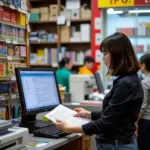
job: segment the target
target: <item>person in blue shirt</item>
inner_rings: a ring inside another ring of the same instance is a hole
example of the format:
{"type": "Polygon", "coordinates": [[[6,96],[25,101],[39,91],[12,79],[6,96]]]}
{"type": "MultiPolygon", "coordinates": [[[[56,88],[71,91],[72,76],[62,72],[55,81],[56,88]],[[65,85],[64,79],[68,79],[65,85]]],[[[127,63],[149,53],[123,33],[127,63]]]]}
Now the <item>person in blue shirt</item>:
{"type": "Polygon", "coordinates": [[[65,92],[69,92],[69,84],[71,72],[70,70],[72,69],[72,63],[70,59],[66,57],[62,59],[59,64],[60,70],[59,68],[56,72],[56,76],[58,84],[62,85],[63,87],[67,87],[66,88],[65,92]]]}

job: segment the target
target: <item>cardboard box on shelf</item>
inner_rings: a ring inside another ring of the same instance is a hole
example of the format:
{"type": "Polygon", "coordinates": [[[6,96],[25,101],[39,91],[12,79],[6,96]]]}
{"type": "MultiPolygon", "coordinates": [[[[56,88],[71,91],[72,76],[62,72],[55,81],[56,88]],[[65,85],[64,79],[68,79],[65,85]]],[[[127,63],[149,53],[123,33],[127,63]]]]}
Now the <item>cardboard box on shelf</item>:
{"type": "Polygon", "coordinates": [[[53,13],[51,14],[50,15],[49,20],[54,21],[52,20],[57,20],[57,17],[58,15],[54,13],[53,13]]]}
{"type": "Polygon", "coordinates": [[[50,12],[51,13],[57,13],[58,15],[58,5],[51,5],[49,6],[50,12]]]}
{"type": "Polygon", "coordinates": [[[70,27],[66,26],[61,26],[61,30],[60,34],[61,38],[60,36],[61,42],[69,42],[70,40],[70,27]]]}
{"type": "Polygon", "coordinates": [[[90,24],[81,24],[80,27],[81,37],[81,41],[88,42],[89,42],[91,38],[90,39],[91,35],[90,32],[91,28],[90,30],[90,24]]]}
{"type": "Polygon", "coordinates": [[[147,24],[146,22],[146,27],[150,27],[150,22],[148,22],[147,24]]]}
{"type": "Polygon", "coordinates": [[[70,20],[71,18],[71,11],[69,10],[63,10],[65,11],[61,11],[60,14],[61,16],[65,16],[65,19],[70,20]]]}
{"type": "Polygon", "coordinates": [[[30,11],[32,13],[40,13],[40,9],[38,8],[31,8],[30,11]]]}
{"type": "Polygon", "coordinates": [[[146,34],[146,23],[144,22],[142,22],[138,24],[138,35],[141,36],[145,36],[146,34]]]}
{"type": "Polygon", "coordinates": [[[40,7],[40,13],[49,13],[48,7],[40,7]]]}
{"type": "Polygon", "coordinates": [[[45,21],[49,20],[49,14],[47,13],[41,13],[41,18],[40,19],[41,21],[45,21]]]}
{"type": "Polygon", "coordinates": [[[149,36],[150,36],[150,27],[146,27],[146,35],[149,36]]]}
{"type": "Polygon", "coordinates": [[[84,19],[89,19],[87,18],[91,19],[91,10],[89,9],[81,9],[81,18],[84,19]]]}
{"type": "Polygon", "coordinates": [[[144,45],[136,45],[138,46],[134,46],[135,53],[136,52],[144,52],[144,45]]]}
{"type": "Polygon", "coordinates": [[[40,13],[31,13],[30,16],[30,21],[39,21],[40,19],[40,13]]]}
{"type": "Polygon", "coordinates": [[[71,19],[80,19],[80,10],[79,9],[75,9],[71,11],[71,19]]]}
{"type": "Polygon", "coordinates": [[[147,52],[150,52],[150,45],[147,45],[147,52]]]}

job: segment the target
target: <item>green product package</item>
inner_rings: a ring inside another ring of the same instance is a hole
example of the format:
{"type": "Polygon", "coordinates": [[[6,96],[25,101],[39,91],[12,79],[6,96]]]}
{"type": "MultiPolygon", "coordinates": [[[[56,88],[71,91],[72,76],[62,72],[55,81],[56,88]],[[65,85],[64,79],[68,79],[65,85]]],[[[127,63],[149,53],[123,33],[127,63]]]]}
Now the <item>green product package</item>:
{"type": "Polygon", "coordinates": [[[32,13],[30,16],[30,21],[39,21],[40,19],[40,14],[38,13],[32,13]]]}

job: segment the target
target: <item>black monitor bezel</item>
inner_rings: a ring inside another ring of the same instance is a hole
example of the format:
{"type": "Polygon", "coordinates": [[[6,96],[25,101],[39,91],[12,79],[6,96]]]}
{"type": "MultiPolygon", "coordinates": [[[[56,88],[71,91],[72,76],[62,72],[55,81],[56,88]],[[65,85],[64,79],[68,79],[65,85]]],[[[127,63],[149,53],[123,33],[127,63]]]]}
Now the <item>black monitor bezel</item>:
{"type": "Polygon", "coordinates": [[[56,74],[55,69],[51,68],[16,68],[15,71],[16,75],[16,79],[18,87],[18,88],[20,99],[21,104],[22,108],[22,113],[25,115],[35,115],[42,112],[50,111],[57,107],[60,103],[61,105],[61,100],[59,91],[58,84],[56,78],[56,74]],[[37,110],[27,111],[25,100],[23,89],[22,82],[21,83],[21,78],[20,71],[50,71],[54,72],[55,81],[56,83],[56,87],[58,92],[59,104],[55,106],[52,106],[48,108],[42,108],[37,110]]]}
{"type": "Polygon", "coordinates": [[[104,93],[105,89],[104,91],[104,86],[101,79],[100,74],[97,72],[95,72],[94,75],[95,79],[98,89],[99,93],[104,93]]]}

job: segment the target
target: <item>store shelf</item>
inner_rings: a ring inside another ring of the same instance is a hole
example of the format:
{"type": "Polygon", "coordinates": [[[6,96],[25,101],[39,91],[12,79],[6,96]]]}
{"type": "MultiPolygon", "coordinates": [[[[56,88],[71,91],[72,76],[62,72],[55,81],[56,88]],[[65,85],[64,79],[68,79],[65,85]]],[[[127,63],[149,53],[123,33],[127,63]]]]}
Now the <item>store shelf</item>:
{"type": "Polygon", "coordinates": [[[7,76],[5,77],[1,76],[0,79],[0,81],[16,81],[16,77],[15,76],[9,77],[11,76],[7,76]]]}
{"type": "Polygon", "coordinates": [[[34,45],[52,45],[50,44],[54,45],[52,44],[57,44],[57,42],[32,42],[29,44],[34,45]]]}
{"type": "Polygon", "coordinates": [[[25,57],[21,57],[13,56],[0,56],[0,59],[7,60],[12,60],[10,59],[14,60],[18,60],[22,61],[25,60],[25,57]]]}
{"type": "Polygon", "coordinates": [[[127,36],[130,38],[150,38],[150,36],[142,36],[136,35],[138,36],[127,36]]]}
{"type": "Polygon", "coordinates": [[[18,8],[15,6],[11,4],[7,4],[3,2],[0,1],[0,6],[4,6],[14,10],[16,10],[25,14],[27,14],[27,11],[20,8],[18,8]]]}
{"type": "Polygon", "coordinates": [[[82,22],[80,23],[85,22],[91,22],[91,18],[86,18],[88,19],[72,19],[71,22],[82,22]]]}
{"type": "Polygon", "coordinates": [[[9,94],[1,94],[0,97],[0,101],[13,100],[19,99],[19,94],[11,93],[9,94]]]}
{"type": "Polygon", "coordinates": [[[22,29],[27,29],[25,28],[27,27],[23,26],[16,24],[11,23],[3,21],[0,21],[0,24],[3,24],[15,27],[22,29]]]}
{"type": "MultiPolygon", "coordinates": [[[[29,23],[33,24],[37,24],[48,23],[57,23],[57,20],[50,20],[46,21],[30,21],[29,23]]],[[[85,22],[91,22],[91,18],[86,18],[88,19],[73,19],[69,21],[74,22],[79,22],[77,23],[82,22],[80,23],[85,22]]]]}
{"type": "Polygon", "coordinates": [[[6,81],[11,80],[11,77],[0,77],[0,81],[6,81]]]}
{"type": "Polygon", "coordinates": [[[51,65],[45,64],[30,64],[30,67],[53,67],[51,65]]]}
{"type": "Polygon", "coordinates": [[[54,20],[50,20],[52,21],[48,20],[46,21],[31,21],[28,23],[33,24],[37,24],[50,23],[56,23],[58,21],[54,20]]]}
{"type": "Polygon", "coordinates": [[[82,41],[83,42],[80,41],[78,42],[59,42],[62,44],[91,44],[91,41],[86,42],[82,41]]]}
{"type": "Polygon", "coordinates": [[[19,41],[15,40],[7,39],[0,38],[0,42],[11,44],[18,45],[26,45],[26,43],[24,42],[19,41]]]}
{"type": "Polygon", "coordinates": [[[54,65],[44,64],[30,64],[30,67],[45,67],[58,68],[58,65],[54,65]]]}

